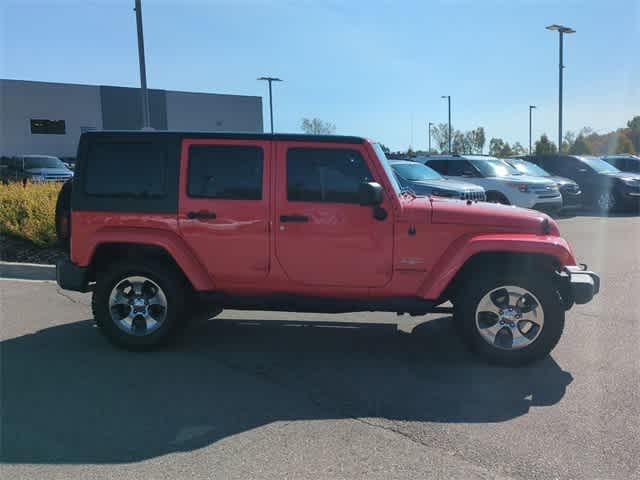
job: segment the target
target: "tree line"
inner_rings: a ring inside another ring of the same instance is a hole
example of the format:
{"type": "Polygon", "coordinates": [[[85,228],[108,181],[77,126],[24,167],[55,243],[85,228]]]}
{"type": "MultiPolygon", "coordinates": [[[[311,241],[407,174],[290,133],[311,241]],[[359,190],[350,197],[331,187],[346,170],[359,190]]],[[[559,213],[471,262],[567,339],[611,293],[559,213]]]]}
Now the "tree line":
{"type": "MultiPolygon", "coordinates": [[[[607,133],[600,134],[589,127],[584,127],[577,133],[570,131],[566,132],[563,138],[562,149],[564,153],[580,155],[600,155],[624,153],[632,154],[640,153],[640,116],[635,116],[623,127],[607,133]]],[[[451,128],[451,149],[453,153],[468,154],[484,154],[486,139],[485,129],[480,126],[471,130],[463,131],[451,128]]],[[[422,151],[413,151],[410,146],[405,154],[414,155],[432,153],[446,153],[449,149],[449,128],[447,123],[434,124],[431,130],[431,135],[434,147],[430,152],[422,151]]],[[[511,144],[500,137],[494,137],[489,140],[488,151],[489,155],[499,157],[506,157],[527,154],[527,149],[518,142],[511,144]]],[[[315,118],[304,118],[301,122],[302,131],[309,134],[333,134],[336,128],[334,124],[315,118]]],[[[535,143],[535,154],[549,154],[558,152],[558,147],[544,132],[535,143]]],[[[383,146],[384,151],[389,152],[389,149],[383,146]]]]}

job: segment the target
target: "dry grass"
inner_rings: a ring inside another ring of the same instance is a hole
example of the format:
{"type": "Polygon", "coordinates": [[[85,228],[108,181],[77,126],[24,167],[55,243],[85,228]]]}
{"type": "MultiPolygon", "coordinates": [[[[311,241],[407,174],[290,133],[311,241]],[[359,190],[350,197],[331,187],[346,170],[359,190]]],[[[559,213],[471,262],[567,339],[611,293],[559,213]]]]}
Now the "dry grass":
{"type": "Polygon", "coordinates": [[[20,183],[11,183],[7,185],[0,184],[0,233],[5,233],[26,239],[40,246],[51,246],[56,243],[55,220],[55,207],[58,193],[63,184],[59,183],[31,183],[24,186],[20,183]]]}

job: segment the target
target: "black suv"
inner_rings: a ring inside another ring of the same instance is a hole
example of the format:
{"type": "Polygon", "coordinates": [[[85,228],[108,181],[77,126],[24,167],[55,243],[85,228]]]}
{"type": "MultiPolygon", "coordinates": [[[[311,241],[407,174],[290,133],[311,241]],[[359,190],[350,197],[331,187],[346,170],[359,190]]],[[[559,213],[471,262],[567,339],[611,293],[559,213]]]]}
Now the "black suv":
{"type": "Polygon", "coordinates": [[[584,199],[584,205],[590,205],[604,212],[620,209],[628,209],[637,210],[640,206],[640,174],[622,172],[617,168],[599,157],[555,154],[556,155],[534,155],[522,157],[523,159],[533,162],[552,174],[569,178],[577,182],[582,190],[584,199]]]}

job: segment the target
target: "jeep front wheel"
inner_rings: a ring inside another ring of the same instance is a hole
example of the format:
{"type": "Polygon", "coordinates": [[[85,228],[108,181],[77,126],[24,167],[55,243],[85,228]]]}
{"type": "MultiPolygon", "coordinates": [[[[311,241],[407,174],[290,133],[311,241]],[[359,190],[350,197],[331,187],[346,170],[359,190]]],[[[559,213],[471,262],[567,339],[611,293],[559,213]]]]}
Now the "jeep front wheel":
{"type": "Polygon", "coordinates": [[[468,283],[464,293],[455,304],[455,321],[459,323],[459,330],[467,344],[475,351],[492,363],[512,366],[526,364],[547,356],[559,341],[564,327],[564,309],[553,281],[541,274],[528,275],[510,274],[496,274],[483,278],[479,276],[468,283]]]}
{"type": "Polygon", "coordinates": [[[123,263],[114,266],[99,276],[93,294],[92,304],[96,322],[108,339],[117,346],[131,350],[146,350],[166,343],[174,337],[179,327],[185,323],[181,317],[183,313],[183,286],[178,276],[169,268],[153,265],[138,265],[123,263]]]}

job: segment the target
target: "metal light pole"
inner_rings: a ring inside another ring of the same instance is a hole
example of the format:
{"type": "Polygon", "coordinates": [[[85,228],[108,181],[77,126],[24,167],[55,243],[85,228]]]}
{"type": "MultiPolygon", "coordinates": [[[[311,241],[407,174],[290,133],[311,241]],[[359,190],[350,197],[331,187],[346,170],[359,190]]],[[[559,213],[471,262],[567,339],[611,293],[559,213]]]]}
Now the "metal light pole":
{"type": "Polygon", "coordinates": [[[256,80],[263,81],[267,81],[269,88],[269,96],[270,116],[270,120],[271,134],[274,134],[273,115],[272,91],[272,82],[276,81],[277,82],[281,82],[282,80],[278,78],[274,77],[260,77],[256,80]]]}
{"type": "Polygon", "coordinates": [[[150,120],[149,99],[147,90],[146,71],[144,45],[142,18],[142,13],[141,0],[135,0],[135,6],[137,29],[138,52],[139,58],[140,79],[141,85],[142,113],[142,129],[151,129],[150,120]]]}
{"type": "Polygon", "coordinates": [[[444,99],[446,98],[448,101],[448,153],[450,154],[452,150],[451,126],[451,97],[447,95],[447,96],[442,95],[441,98],[444,99]]]}
{"type": "Polygon", "coordinates": [[[558,152],[562,154],[562,136],[563,98],[563,71],[564,67],[563,62],[563,35],[575,33],[575,30],[569,27],[555,24],[546,27],[546,29],[559,32],[559,109],[558,132],[558,152]]]}
{"type": "Polygon", "coordinates": [[[433,124],[432,122],[428,122],[428,151],[430,154],[431,150],[431,128],[433,124]]]}
{"type": "Polygon", "coordinates": [[[534,105],[530,105],[529,108],[529,153],[531,156],[532,152],[532,110],[536,108],[536,106],[534,105]]]}

